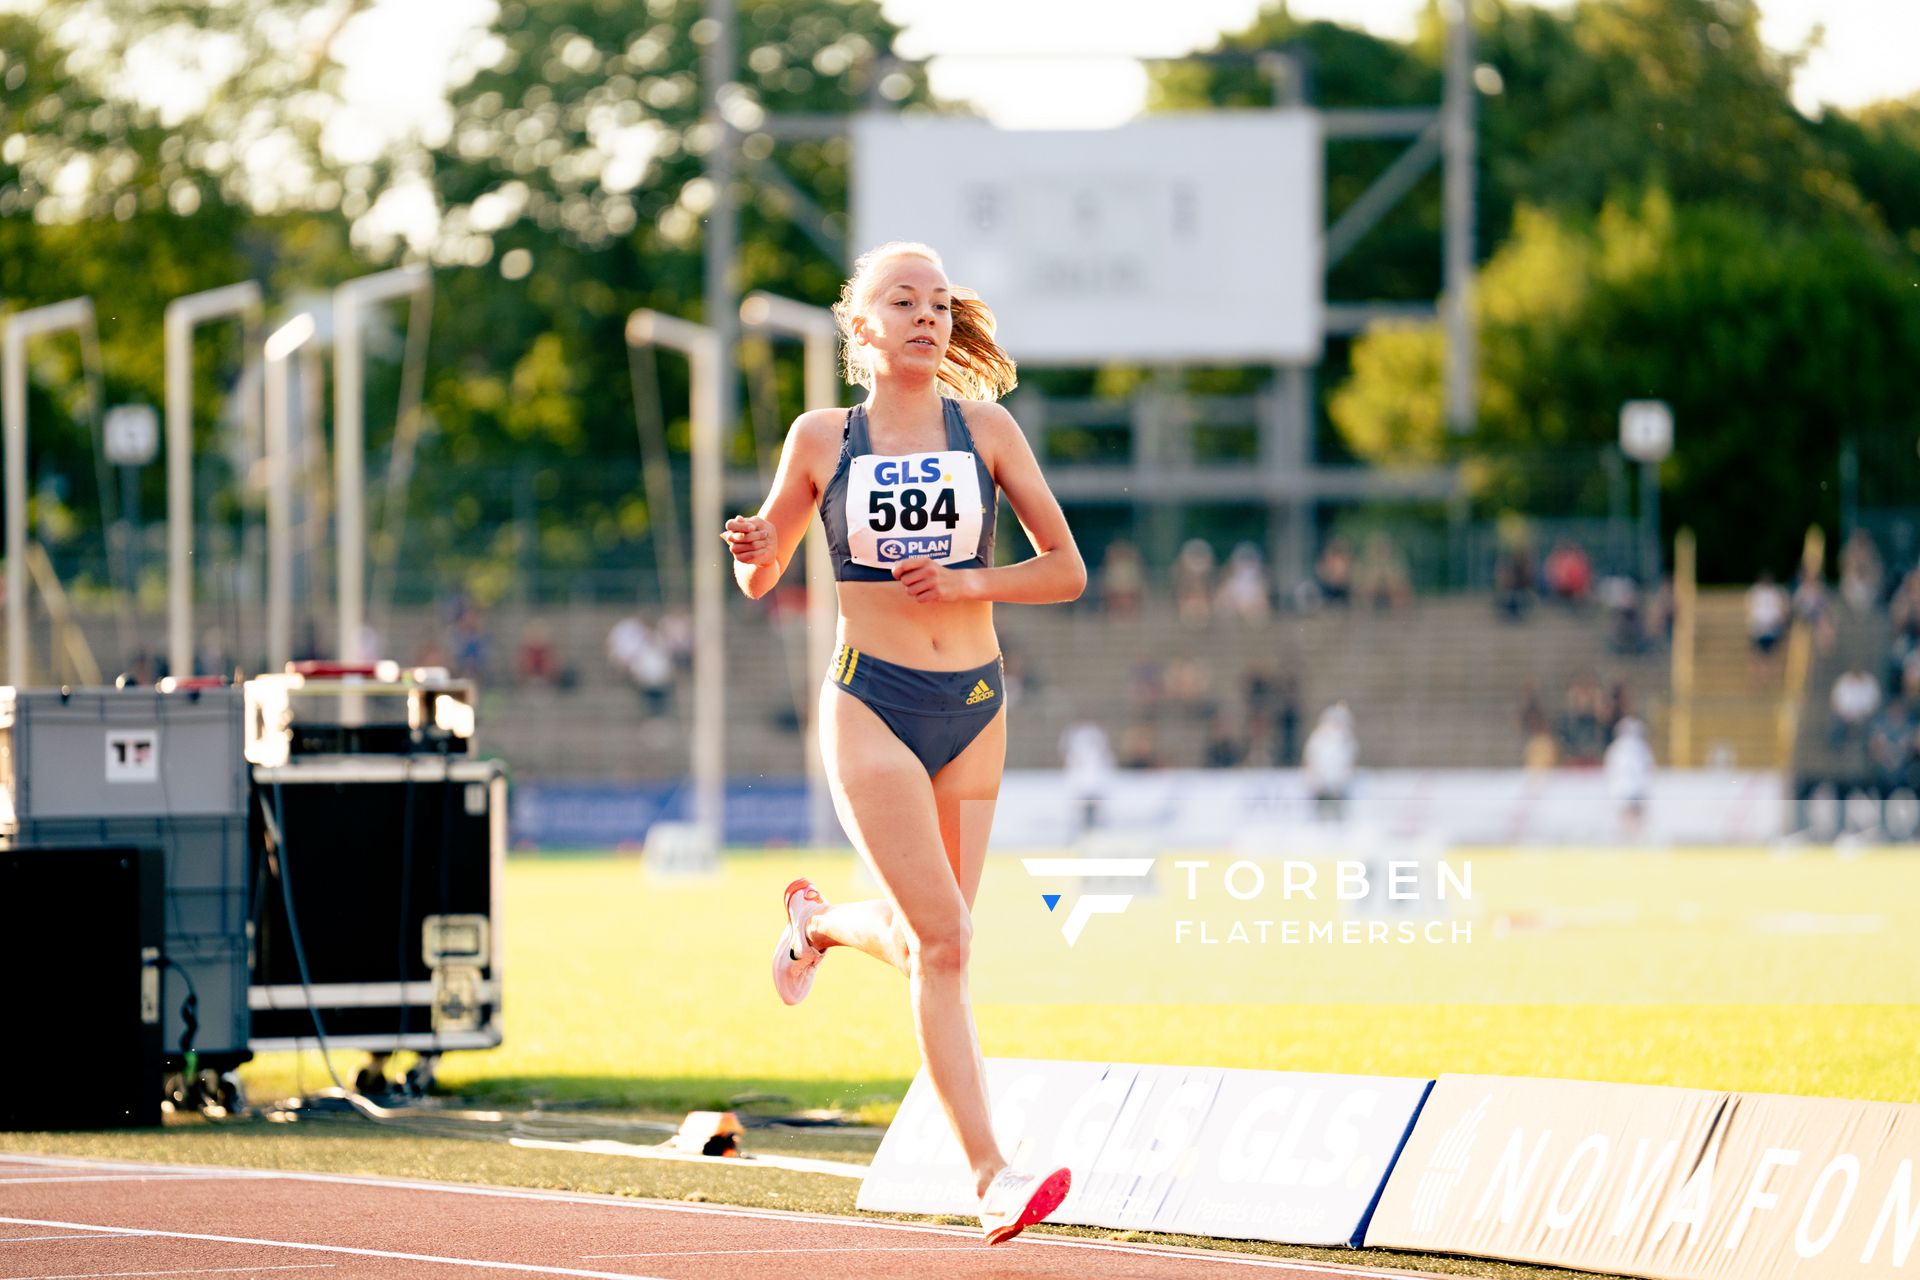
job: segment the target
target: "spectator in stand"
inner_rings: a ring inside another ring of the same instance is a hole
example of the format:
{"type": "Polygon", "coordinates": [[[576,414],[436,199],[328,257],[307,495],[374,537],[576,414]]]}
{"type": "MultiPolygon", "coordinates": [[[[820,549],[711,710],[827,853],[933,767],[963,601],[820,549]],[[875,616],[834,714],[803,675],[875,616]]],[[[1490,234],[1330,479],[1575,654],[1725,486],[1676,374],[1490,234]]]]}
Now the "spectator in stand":
{"type": "Polygon", "coordinates": [[[523,625],[514,664],[516,681],[523,685],[558,684],[561,680],[551,627],[537,617],[523,625]]]}
{"type": "Polygon", "coordinates": [[[1203,540],[1195,538],[1187,541],[1177,556],[1173,569],[1173,586],[1178,614],[1181,622],[1195,626],[1205,625],[1210,619],[1214,585],[1215,559],[1212,548],[1203,540]]]}
{"type": "Polygon", "coordinates": [[[664,645],[639,614],[635,613],[622,619],[610,630],[607,643],[608,659],[615,670],[637,690],[649,715],[657,716],[668,710],[671,704],[673,667],[671,656],[664,645]]]}
{"type": "Polygon", "coordinates": [[[1248,743],[1234,716],[1222,710],[1214,715],[1205,745],[1203,763],[1205,768],[1230,768],[1238,766],[1247,761],[1248,743]]]}
{"type": "Polygon", "coordinates": [[[1298,681],[1290,676],[1282,676],[1271,661],[1261,661],[1249,666],[1244,676],[1241,699],[1246,711],[1249,763],[1258,755],[1264,762],[1289,768],[1297,763],[1298,709],[1298,681]]]}
{"type": "Polygon", "coordinates": [[[1898,689],[1903,686],[1906,671],[1911,664],[1920,660],[1920,618],[1909,618],[1896,629],[1889,647],[1887,658],[1886,683],[1890,688],[1898,689]]]}
{"type": "Polygon", "coordinates": [[[1368,536],[1354,570],[1354,593],[1359,599],[1368,603],[1377,611],[1395,610],[1411,603],[1412,589],[1409,574],[1404,560],[1390,537],[1383,532],[1376,531],[1368,536]]]}
{"type": "Polygon", "coordinates": [[[1746,594],[1745,602],[1748,637],[1756,664],[1763,665],[1770,662],[1787,628],[1790,617],[1790,603],[1786,593],[1774,580],[1770,572],[1764,571],[1746,594]]]}
{"type": "Polygon", "coordinates": [[[1136,712],[1151,716],[1159,707],[1165,694],[1165,670],[1162,664],[1149,658],[1140,661],[1130,670],[1129,687],[1136,712]]]}
{"type": "Polygon", "coordinates": [[[1621,723],[1632,716],[1632,702],[1631,695],[1623,681],[1616,679],[1608,687],[1601,701],[1601,718],[1606,740],[1611,742],[1621,723]]]}
{"type": "Polygon", "coordinates": [[[1551,768],[1558,758],[1551,722],[1540,694],[1537,682],[1530,678],[1524,684],[1522,701],[1517,717],[1521,736],[1523,764],[1529,770],[1551,768]]]}
{"type": "Polygon", "coordinates": [[[1624,655],[1637,654],[1642,650],[1644,636],[1641,622],[1638,586],[1632,577],[1614,571],[1600,580],[1598,596],[1607,618],[1607,646],[1611,652],[1624,655]]]}
{"type": "Polygon", "coordinates": [[[661,616],[655,629],[656,638],[665,651],[674,669],[683,672],[690,672],[694,647],[694,636],[691,615],[683,609],[670,608],[661,616]]]}
{"type": "Polygon", "coordinates": [[[1531,548],[1523,541],[1516,541],[1501,550],[1496,558],[1493,573],[1494,598],[1496,607],[1505,618],[1514,621],[1522,620],[1530,610],[1535,591],[1534,568],[1531,548]]]}
{"type": "Polygon", "coordinates": [[[1607,739],[1603,721],[1602,694],[1592,677],[1583,675],[1575,679],[1567,690],[1564,709],[1558,728],[1562,758],[1568,765],[1589,766],[1599,763],[1607,739]]]}
{"type": "Polygon", "coordinates": [[[1675,617],[1676,607],[1673,583],[1670,576],[1663,574],[1648,604],[1643,634],[1648,646],[1664,649],[1670,648],[1675,617]]]}
{"type": "Polygon", "coordinates": [[[1236,617],[1246,623],[1265,623],[1270,613],[1270,591],[1263,559],[1257,546],[1250,542],[1239,543],[1230,555],[1217,592],[1216,607],[1220,613],[1236,617]]]}
{"type": "Polygon", "coordinates": [[[1314,800],[1316,817],[1323,820],[1344,821],[1357,759],[1357,739],[1354,733],[1351,714],[1344,702],[1337,702],[1322,713],[1306,744],[1303,759],[1308,787],[1314,800]]]}
{"type": "Polygon", "coordinates": [[[1062,733],[1061,744],[1067,789],[1077,811],[1080,836],[1100,826],[1105,800],[1116,764],[1107,731],[1091,716],[1082,715],[1062,733]]]}
{"type": "Polygon", "coordinates": [[[1285,767],[1293,767],[1300,762],[1299,726],[1301,719],[1299,678],[1289,673],[1281,681],[1278,692],[1279,700],[1275,719],[1277,739],[1275,762],[1285,767]]]}
{"type": "Polygon", "coordinates": [[[1120,753],[1120,767],[1124,769],[1139,770],[1157,769],[1163,766],[1157,735],[1149,724],[1137,723],[1127,729],[1122,738],[1120,753]]]}
{"type": "Polygon", "coordinates": [[[1332,605],[1345,606],[1350,603],[1353,589],[1354,563],[1351,550],[1343,538],[1335,536],[1326,543],[1316,560],[1313,587],[1319,602],[1332,605]]]}
{"type": "Polygon", "coordinates": [[[1904,696],[1889,701],[1871,722],[1867,741],[1868,757],[1883,795],[1915,784],[1916,735],[1920,735],[1920,717],[1911,698],[1904,696]]]}
{"type": "Polygon", "coordinates": [[[1904,575],[1889,604],[1889,617],[1897,628],[1920,625],[1920,567],[1904,575]]]}
{"type": "Polygon", "coordinates": [[[1834,750],[1842,750],[1851,741],[1866,742],[1869,722],[1881,706],[1882,692],[1878,680],[1856,663],[1836,678],[1830,693],[1832,720],[1831,744],[1834,750]]]}
{"type": "Polygon", "coordinates": [[[1836,630],[1825,584],[1816,570],[1803,568],[1793,591],[1791,602],[1793,616],[1807,627],[1814,641],[1817,651],[1823,654],[1830,652],[1835,642],[1836,630]]]}
{"type": "Polygon", "coordinates": [[[1583,548],[1567,539],[1560,539],[1548,556],[1543,567],[1545,587],[1551,598],[1577,612],[1585,608],[1593,587],[1593,569],[1589,556],[1583,548]]]}
{"type": "Polygon", "coordinates": [[[1175,656],[1167,665],[1164,686],[1164,700],[1174,711],[1194,719],[1206,719],[1213,711],[1212,689],[1213,677],[1211,669],[1204,660],[1190,655],[1175,656]]]}
{"type": "Polygon", "coordinates": [[[1621,720],[1605,753],[1603,767],[1608,790],[1621,814],[1621,838],[1626,841],[1637,841],[1641,836],[1655,768],[1654,756],[1647,742],[1643,722],[1629,715],[1621,720]]]}
{"type": "Polygon", "coordinates": [[[1865,528],[1857,527],[1849,537],[1841,553],[1840,593],[1848,608],[1859,616],[1871,614],[1879,602],[1884,578],[1884,567],[1872,537],[1865,528]]]}
{"type": "Polygon", "coordinates": [[[1110,617],[1130,618],[1138,615],[1144,598],[1145,586],[1144,565],[1139,551],[1131,541],[1120,539],[1109,545],[1104,555],[1099,575],[1101,606],[1110,617]]]}
{"type": "Polygon", "coordinates": [[[489,672],[493,646],[492,638],[480,609],[476,606],[468,606],[454,625],[454,660],[457,674],[476,680],[485,680],[489,672]]]}

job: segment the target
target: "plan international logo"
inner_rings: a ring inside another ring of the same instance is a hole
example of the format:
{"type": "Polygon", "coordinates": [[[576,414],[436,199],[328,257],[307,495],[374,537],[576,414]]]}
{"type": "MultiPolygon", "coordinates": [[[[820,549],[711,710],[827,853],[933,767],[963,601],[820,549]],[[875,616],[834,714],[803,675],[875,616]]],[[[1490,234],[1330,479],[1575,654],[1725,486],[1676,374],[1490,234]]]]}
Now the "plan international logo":
{"type": "MultiPolygon", "coordinates": [[[[1036,878],[1084,881],[1101,879],[1134,880],[1150,876],[1155,860],[1151,858],[1028,857],[1020,859],[1027,872],[1036,878]]],[[[1090,919],[1097,914],[1123,913],[1136,895],[1130,893],[1082,892],[1072,906],[1060,930],[1070,948],[1076,944],[1090,919]]],[[[1060,893],[1044,893],[1042,897],[1050,913],[1056,909],[1062,897],[1060,893]]]]}

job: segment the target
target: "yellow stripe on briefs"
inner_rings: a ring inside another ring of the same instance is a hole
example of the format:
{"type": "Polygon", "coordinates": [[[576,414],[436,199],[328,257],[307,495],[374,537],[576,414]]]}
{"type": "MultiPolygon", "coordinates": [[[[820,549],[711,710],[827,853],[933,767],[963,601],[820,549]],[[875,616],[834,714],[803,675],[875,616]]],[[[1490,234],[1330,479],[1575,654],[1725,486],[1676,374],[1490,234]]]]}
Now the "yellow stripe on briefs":
{"type": "Polygon", "coordinates": [[[856,649],[848,648],[849,659],[842,684],[850,685],[857,667],[860,652],[856,649]]]}

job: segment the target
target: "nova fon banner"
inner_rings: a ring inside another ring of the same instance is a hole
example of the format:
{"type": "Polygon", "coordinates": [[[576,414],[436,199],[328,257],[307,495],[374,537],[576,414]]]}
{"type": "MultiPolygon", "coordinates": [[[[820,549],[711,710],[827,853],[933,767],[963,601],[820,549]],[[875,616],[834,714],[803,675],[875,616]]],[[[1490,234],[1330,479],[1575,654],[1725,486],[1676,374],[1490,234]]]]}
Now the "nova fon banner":
{"type": "Polygon", "coordinates": [[[1395,1168],[1366,1234],[1366,1245],[1451,1252],[1669,1280],[1758,1280],[1920,1276],[1920,1189],[1914,1177],[1920,1154],[1920,1106],[1567,1081],[1444,1075],[1436,1085],[1395,1168]]]}

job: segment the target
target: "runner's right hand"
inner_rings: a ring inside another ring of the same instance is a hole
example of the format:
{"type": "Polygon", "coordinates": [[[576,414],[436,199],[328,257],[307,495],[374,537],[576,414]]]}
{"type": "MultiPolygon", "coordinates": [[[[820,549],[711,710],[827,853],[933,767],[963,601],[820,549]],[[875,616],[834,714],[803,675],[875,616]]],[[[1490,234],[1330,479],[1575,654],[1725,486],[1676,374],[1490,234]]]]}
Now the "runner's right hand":
{"type": "Polygon", "coordinates": [[[775,529],[771,522],[759,516],[735,516],[728,521],[721,536],[727,543],[735,561],[756,565],[777,565],[777,541],[775,529]]]}

